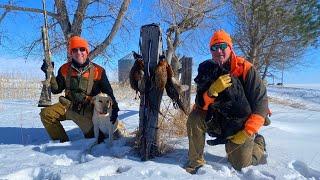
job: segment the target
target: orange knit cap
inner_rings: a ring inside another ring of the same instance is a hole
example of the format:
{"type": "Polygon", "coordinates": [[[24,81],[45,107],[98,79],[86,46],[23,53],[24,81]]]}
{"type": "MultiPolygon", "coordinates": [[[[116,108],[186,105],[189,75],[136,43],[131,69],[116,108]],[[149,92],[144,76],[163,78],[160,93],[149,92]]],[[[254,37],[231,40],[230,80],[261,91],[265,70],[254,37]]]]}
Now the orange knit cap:
{"type": "Polygon", "coordinates": [[[70,38],[69,41],[69,46],[68,51],[71,55],[71,50],[75,48],[79,48],[83,47],[86,48],[87,53],[89,53],[89,49],[88,42],[84,39],[78,36],[74,36],[70,38]]]}
{"type": "Polygon", "coordinates": [[[209,46],[211,49],[211,46],[215,44],[224,42],[228,44],[231,48],[233,46],[231,37],[230,36],[230,35],[223,30],[221,29],[222,30],[215,31],[212,37],[211,38],[209,46]]]}

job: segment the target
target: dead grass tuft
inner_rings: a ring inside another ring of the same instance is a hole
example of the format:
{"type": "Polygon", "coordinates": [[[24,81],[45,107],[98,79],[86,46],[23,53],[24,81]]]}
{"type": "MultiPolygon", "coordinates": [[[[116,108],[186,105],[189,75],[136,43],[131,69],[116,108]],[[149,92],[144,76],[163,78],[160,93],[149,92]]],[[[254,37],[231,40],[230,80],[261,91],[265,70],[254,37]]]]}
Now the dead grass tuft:
{"type": "MultiPolygon", "coordinates": [[[[176,145],[174,140],[177,138],[186,137],[187,135],[187,130],[186,126],[187,116],[181,111],[173,108],[171,102],[166,108],[164,103],[163,107],[162,105],[161,113],[159,113],[158,125],[158,135],[157,139],[158,143],[158,150],[159,155],[163,155],[169,153],[173,151],[175,146],[176,145]]],[[[138,129],[135,132],[136,137],[135,140],[133,148],[134,147],[138,152],[141,146],[141,133],[138,129]]],[[[161,102],[165,103],[166,101],[161,102]]]]}

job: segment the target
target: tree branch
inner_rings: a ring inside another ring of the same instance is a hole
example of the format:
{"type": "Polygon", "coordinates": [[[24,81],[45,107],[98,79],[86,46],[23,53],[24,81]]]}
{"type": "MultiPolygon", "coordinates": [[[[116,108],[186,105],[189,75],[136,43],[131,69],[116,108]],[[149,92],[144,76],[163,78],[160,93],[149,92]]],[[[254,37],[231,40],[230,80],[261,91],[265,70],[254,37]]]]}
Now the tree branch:
{"type": "Polygon", "coordinates": [[[111,31],[104,41],[95,48],[89,54],[89,58],[92,60],[107,48],[110,44],[112,40],[115,36],[120,27],[126,11],[127,11],[129,5],[131,1],[132,0],[123,0],[121,7],[117,16],[117,18],[111,30],[111,31]]]}
{"type": "Polygon", "coordinates": [[[5,10],[5,12],[1,15],[0,20],[0,24],[2,21],[8,13],[9,11],[10,10],[5,10]]]}
{"type": "Polygon", "coordinates": [[[55,4],[57,8],[57,13],[59,17],[57,19],[60,25],[66,41],[67,41],[72,34],[71,27],[71,23],[70,23],[67,9],[66,4],[64,0],[55,0],[55,4]]]}
{"type": "MultiPolygon", "coordinates": [[[[43,14],[45,12],[41,9],[33,8],[23,7],[12,5],[0,5],[0,8],[4,9],[8,11],[19,11],[28,12],[39,13],[43,14]]],[[[50,12],[47,11],[47,15],[52,17],[56,19],[58,19],[58,15],[56,13],[50,12]]]]}
{"type": "Polygon", "coordinates": [[[82,30],[82,27],[81,29],[84,20],[86,11],[89,1],[87,0],[79,0],[77,9],[75,15],[74,13],[74,18],[72,24],[72,29],[71,31],[75,34],[80,35],[82,30]]]}

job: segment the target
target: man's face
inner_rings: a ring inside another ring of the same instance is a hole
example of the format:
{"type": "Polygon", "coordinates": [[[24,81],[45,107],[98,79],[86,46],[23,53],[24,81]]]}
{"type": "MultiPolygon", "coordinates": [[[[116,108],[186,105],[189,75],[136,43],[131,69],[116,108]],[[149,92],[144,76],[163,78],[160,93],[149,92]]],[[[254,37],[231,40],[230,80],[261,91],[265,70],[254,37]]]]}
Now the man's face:
{"type": "Polygon", "coordinates": [[[86,48],[82,47],[78,48],[75,48],[71,50],[71,56],[76,62],[80,64],[84,64],[85,63],[88,56],[88,54],[86,50],[86,48]]]}
{"type": "Polygon", "coordinates": [[[212,55],[213,60],[217,62],[222,65],[226,62],[227,62],[231,54],[231,48],[226,44],[228,43],[218,43],[211,46],[210,51],[212,55]]]}

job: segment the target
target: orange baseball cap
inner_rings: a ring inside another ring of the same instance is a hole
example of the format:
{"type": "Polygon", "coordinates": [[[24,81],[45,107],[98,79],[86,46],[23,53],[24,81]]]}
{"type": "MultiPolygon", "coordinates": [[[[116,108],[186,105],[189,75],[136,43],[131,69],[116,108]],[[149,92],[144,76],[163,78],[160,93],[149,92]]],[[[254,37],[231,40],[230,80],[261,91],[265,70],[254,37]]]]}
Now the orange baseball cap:
{"type": "Polygon", "coordinates": [[[223,30],[222,29],[220,30],[215,31],[212,37],[211,38],[209,46],[210,47],[215,44],[224,42],[228,44],[231,48],[233,46],[231,37],[230,36],[230,35],[223,30]]]}
{"type": "Polygon", "coordinates": [[[84,39],[78,36],[74,36],[69,39],[69,44],[68,51],[71,55],[71,50],[75,48],[79,48],[83,47],[86,48],[87,53],[89,53],[89,49],[88,42],[84,39]]]}

